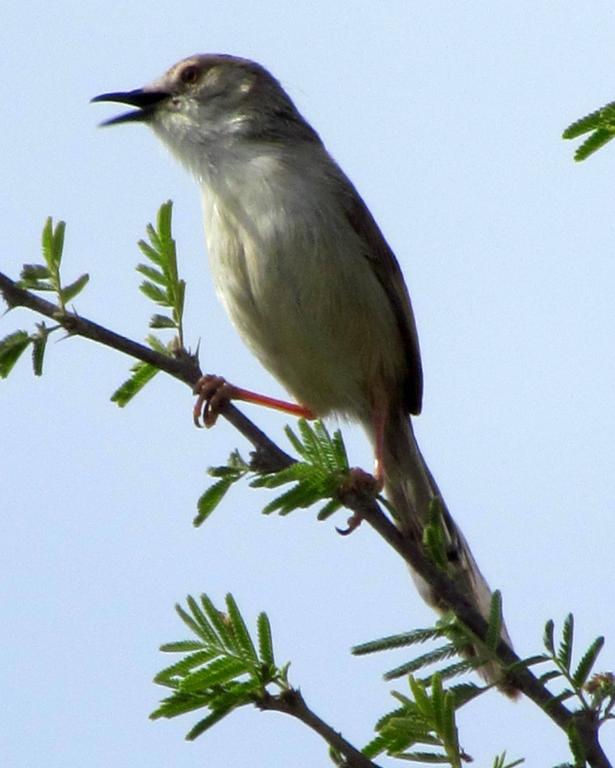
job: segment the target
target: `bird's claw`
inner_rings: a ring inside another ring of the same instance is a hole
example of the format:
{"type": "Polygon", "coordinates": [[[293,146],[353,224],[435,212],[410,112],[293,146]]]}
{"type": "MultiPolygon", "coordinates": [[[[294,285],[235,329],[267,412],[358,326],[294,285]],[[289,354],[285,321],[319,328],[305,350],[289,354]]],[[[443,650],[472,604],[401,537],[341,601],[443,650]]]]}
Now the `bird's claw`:
{"type": "Polygon", "coordinates": [[[193,409],[193,419],[195,426],[209,428],[215,425],[221,408],[224,404],[233,398],[235,388],[222,377],[210,373],[201,377],[192,391],[198,396],[193,409]]]}
{"type": "MultiPolygon", "coordinates": [[[[350,494],[356,494],[373,496],[374,498],[382,491],[383,485],[383,481],[381,477],[372,475],[360,468],[352,468],[339,490],[339,495],[343,498],[350,494]]],[[[359,527],[363,519],[360,513],[355,511],[347,521],[347,527],[343,529],[336,527],[336,531],[341,535],[346,536],[350,534],[359,527]]]]}

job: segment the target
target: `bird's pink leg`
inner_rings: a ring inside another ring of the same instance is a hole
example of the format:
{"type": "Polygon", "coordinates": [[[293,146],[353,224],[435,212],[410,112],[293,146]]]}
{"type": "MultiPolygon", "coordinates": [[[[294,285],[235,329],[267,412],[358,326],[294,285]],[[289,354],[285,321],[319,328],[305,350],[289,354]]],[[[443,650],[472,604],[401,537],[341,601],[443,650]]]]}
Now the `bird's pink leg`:
{"type": "Polygon", "coordinates": [[[201,417],[205,427],[210,427],[215,424],[221,405],[230,400],[239,400],[256,404],[307,419],[313,419],[317,416],[309,409],[303,406],[263,395],[232,385],[222,377],[209,374],[200,378],[193,390],[198,397],[193,410],[193,417],[195,425],[201,427],[201,417]]]}

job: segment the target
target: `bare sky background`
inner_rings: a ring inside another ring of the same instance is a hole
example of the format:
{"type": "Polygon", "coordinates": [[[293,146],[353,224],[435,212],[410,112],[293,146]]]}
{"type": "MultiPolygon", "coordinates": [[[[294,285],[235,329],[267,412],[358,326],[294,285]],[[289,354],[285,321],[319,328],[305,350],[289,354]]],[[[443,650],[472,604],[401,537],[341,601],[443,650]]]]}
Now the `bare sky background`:
{"type": "MultiPolygon", "coordinates": [[[[200,338],[203,367],[253,389],[284,395],[243,347],[216,301],[207,272],[196,187],[143,126],[96,129],[115,108],[87,103],[96,93],[138,87],[193,52],[227,52],[258,59],[280,79],[365,198],[402,264],[416,311],[426,376],[425,408],[415,427],[429,463],[492,586],[502,589],[509,628],[520,655],[538,652],[545,620],[575,612],[580,650],[601,633],[608,637],[600,668],[614,668],[613,543],[615,537],[613,287],[615,283],[614,144],[579,166],[560,134],[569,122],[615,98],[613,71],[615,16],[612,2],[366,2],[258,3],[233,0],[163,4],[23,1],[4,7],[0,38],[3,92],[0,267],[16,276],[22,263],[38,261],[40,230],[47,214],[67,221],[65,276],[89,271],[92,283],[76,303],[79,312],[138,340],[145,336],[151,308],[138,291],[136,242],[164,199],[175,200],[175,231],[187,293],[187,339],[194,348],[200,338]]],[[[380,674],[405,656],[353,659],[347,650],[356,642],[431,623],[434,615],[419,600],[402,565],[365,526],[345,540],[307,511],[282,520],[259,515],[269,497],[238,490],[202,529],[192,528],[196,500],[209,481],[204,470],[246,444],[225,423],[208,433],[192,428],[190,391],[161,375],[123,412],[108,397],[125,377],[131,361],[78,339],[50,345],[44,378],[35,381],[26,359],[0,387],[1,540],[0,601],[5,628],[0,676],[4,702],[0,734],[0,764],[15,768],[84,766],[212,767],[329,765],[323,743],[290,719],[245,709],[193,744],[182,741],[194,718],[151,724],[146,717],[163,693],[150,680],[168,660],[157,653],[158,644],[186,636],[172,609],[186,594],[206,591],[219,602],[231,590],[249,618],[268,610],[280,659],[292,659],[291,677],[317,712],[359,746],[371,738],[373,722],[393,704],[380,674]]],[[[504,748],[530,766],[554,765],[566,759],[564,736],[530,703],[512,704],[494,693],[459,714],[463,747],[484,767],[504,748]]],[[[371,453],[360,431],[344,428],[353,463],[371,467],[371,453]]],[[[261,426],[280,439],[285,417],[245,407],[261,426]]],[[[33,328],[35,317],[15,311],[1,320],[1,336],[19,327],[33,328]]],[[[615,729],[604,733],[604,746],[615,754],[615,729]]]]}

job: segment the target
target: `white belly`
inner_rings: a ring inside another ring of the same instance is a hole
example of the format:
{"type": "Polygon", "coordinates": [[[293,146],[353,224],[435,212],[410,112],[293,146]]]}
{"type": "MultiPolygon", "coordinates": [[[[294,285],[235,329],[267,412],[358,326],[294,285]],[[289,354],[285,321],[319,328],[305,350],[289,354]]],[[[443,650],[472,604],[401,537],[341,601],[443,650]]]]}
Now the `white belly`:
{"type": "Polygon", "coordinates": [[[233,195],[220,194],[220,190],[204,189],[205,227],[210,263],[217,291],[240,335],[264,365],[298,401],[320,415],[333,411],[368,420],[370,409],[369,393],[378,382],[401,381],[400,367],[404,358],[401,342],[388,299],[362,252],[364,246],[345,219],[336,220],[320,194],[318,201],[309,201],[310,184],[296,188],[296,179],[281,184],[284,194],[278,194],[269,182],[233,195]]]}

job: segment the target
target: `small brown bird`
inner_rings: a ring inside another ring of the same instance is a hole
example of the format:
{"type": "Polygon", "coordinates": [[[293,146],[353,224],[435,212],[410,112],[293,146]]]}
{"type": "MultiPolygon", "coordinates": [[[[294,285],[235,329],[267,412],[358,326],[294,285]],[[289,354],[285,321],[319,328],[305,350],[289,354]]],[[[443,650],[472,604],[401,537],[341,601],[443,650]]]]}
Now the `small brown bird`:
{"type": "MultiPolygon", "coordinates": [[[[316,131],[306,122],[277,80],[258,63],[226,55],[194,55],[176,64],[158,80],[139,90],[103,94],[93,100],[125,103],[137,109],[107,121],[107,125],[136,121],[147,123],[195,177],[201,189],[208,254],[218,294],[239,333],[256,356],[301,405],[298,411],[323,417],[334,413],[362,423],[373,444],[376,458],[376,480],[383,482],[403,534],[420,542],[432,498],[441,499],[449,559],[456,584],[483,616],[487,616],[491,593],[462,534],[447,509],[416,442],[409,416],[421,413],[423,380],[417,332],[409,296],[398,262],[357,190],[326,150],[316,131]]],[[[435,608],[444,608],[439,597],[417,574],[413,574],[422,597],[435,608]]],[[[495,664],[482,669],[487,680],[500,679],[495,664]]],[[[502,637],[511,644],[505,628],[502,637]]]]}

